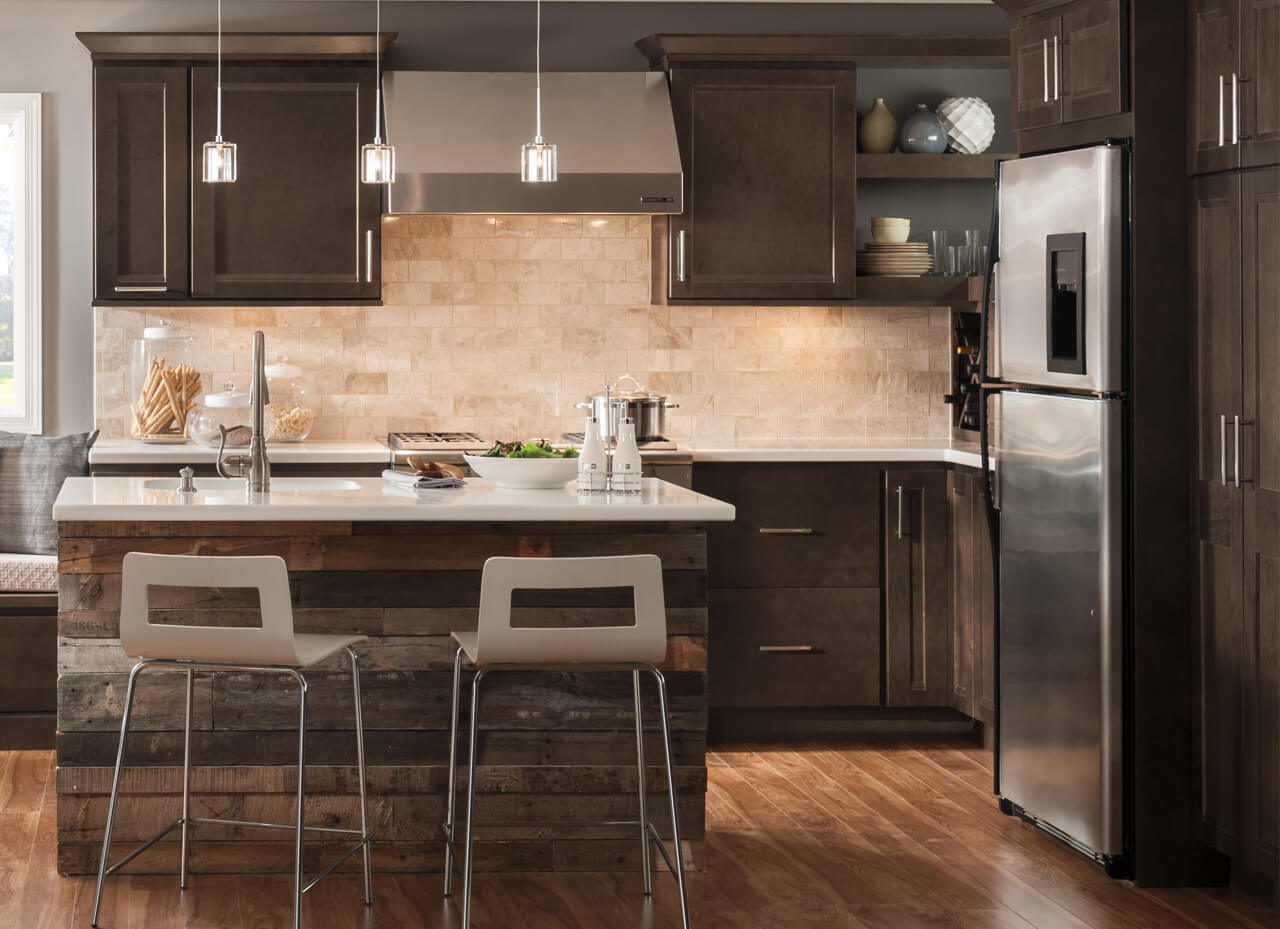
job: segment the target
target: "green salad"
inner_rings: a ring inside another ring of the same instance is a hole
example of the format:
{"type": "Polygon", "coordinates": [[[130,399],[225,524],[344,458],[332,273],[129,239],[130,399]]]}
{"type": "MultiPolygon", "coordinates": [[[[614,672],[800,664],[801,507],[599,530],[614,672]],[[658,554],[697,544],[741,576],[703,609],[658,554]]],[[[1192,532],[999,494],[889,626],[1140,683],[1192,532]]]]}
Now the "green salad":
{"type": "Polygon", "coordinates": [[[572,447],[557,449],[544,439],[533,439],[523,443],[517,442],[506,443],[497,442],[485,453],[484,457],[497,458],[532,459],[540,459],[575,458],[579,457],[577,450],[572,447]]]}

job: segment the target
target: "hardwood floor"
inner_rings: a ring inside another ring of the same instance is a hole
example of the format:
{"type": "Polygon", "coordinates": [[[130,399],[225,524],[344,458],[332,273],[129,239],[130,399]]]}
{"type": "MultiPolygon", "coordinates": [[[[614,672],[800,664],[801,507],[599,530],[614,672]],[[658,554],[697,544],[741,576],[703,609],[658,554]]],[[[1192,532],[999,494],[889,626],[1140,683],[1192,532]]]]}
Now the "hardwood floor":
{"type": "MultiPolygon", "coordinates": [[[[1223,890],[1142,890],[1107,880],[1102,872],[1028,825],[1000,815],[990,795],[991,757],[973,746],[928,744],[724,746],[707,754],[710,767],[704,870],[689,876],[693,921],[698,929],[733,927],[873,929],[1280,929],[1280,913],[1223,890]]],[[[0,928],[63,929],[87,927],[94,889],[91,878],[60,878],[54,868],[56,817],[52,753],[0,752],[0,928]]],[[[655,875],[654,896],[646,903],[634,872],[574,873],[477,875],[473,918],[476,927],[671,929],[680,925],[674,885],[665,875],[655,875]]],[[[291,880],[282,876],[194,875],[186,893],[168,876],[118,876],[107,882],[101,929],[272,929],[289,925],[291,880]]],[[[440,897],[440,874],[375,875],[375,906],[363,907],[358,876],[340,873],[324,881],[306,898],[307,929],[434,929],[458,925],[458,906],[440,897]]]]}

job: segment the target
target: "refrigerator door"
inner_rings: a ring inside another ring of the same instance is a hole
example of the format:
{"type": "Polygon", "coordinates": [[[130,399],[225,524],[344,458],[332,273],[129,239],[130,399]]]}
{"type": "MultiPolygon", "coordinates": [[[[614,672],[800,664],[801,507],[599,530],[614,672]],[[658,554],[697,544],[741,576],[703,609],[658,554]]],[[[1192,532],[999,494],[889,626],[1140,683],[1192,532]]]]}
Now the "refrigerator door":
{"type": "Polygon", "coordinates": [[[999,185],[999,268],[995,320],[998,376],[1012,383],[1103,392],[1122,392],[1123,181],[1124,159],[1121,148],[1102,146],[1001,162],[999,185]]]}
{"type": "Polygon", "coordinates": [[[1122,853],[1122,401],[1008,391],[998,396],[994,410],[1000,425],[995,457],[1000,509],[999,738],[999,782],[1001,795],[1044,824],[1102,856],[1122,853]]]}

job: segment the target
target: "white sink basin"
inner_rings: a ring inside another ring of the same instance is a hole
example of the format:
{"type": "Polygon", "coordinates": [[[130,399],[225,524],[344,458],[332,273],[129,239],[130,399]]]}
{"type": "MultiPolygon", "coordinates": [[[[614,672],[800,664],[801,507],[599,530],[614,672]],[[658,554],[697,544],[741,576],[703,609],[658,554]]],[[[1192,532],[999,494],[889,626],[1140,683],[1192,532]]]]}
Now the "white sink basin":
{"type": "MultiPolygon", "coordinates": [[[[270,490],[275,492],[315,493],[320,492],[347,492],[359,490],[361,485],[354,480],[333,478],[277,477],[270,480],[270,490]]],[[[193,481],[198,492],[242,492],[246,483],[244,479],[198,478],[193,481]]],[[[177,478],[146,479],[142,486],[148,490],[177,491],[180,483],[177,478]]]]}

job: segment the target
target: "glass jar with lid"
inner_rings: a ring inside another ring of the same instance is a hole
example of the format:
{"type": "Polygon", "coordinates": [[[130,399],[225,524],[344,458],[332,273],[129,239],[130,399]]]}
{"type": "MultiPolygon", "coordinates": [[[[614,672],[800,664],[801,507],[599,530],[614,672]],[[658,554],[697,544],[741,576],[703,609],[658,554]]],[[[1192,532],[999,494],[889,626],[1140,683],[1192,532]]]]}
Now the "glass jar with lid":
{"type": "Polygon", "coordinates": [[[141,336],[132,342],[129,373],[130,433],[133,437],[149,442],[182,442],[187,440],[186,423],[188,415],[197,404],[202,390],[201,377],[196,368],[197,340],[168,321],[164,319],[159,325],[145,327],[141,336]]]}
{"type": "Polygon", "coordinates": [[[314,422],[316,397],[310,384],[303,376],[301,368],[282,356],[277,362],[265,367],[270,411],[274,414],[275,425],[272,440],[276,442],[297,442],[305,440],[309,436],[314,422]]]}
{"type": "MultiPolygon", "coordinates": [[[[248,447],[252,433],[252,418],[251,395],[246,392],[239,392],[233,382],[226,382],[222,391],[205,394],[200,401],[188,414],[186,426],[190,438],[201,445],[216,448],[220,445],[220,425],[227,428],[227,447],[248,447]]],[[[263,430],[265,439],[271,439],[276,419],[268,407],[264,412],[263,430]]]]}

